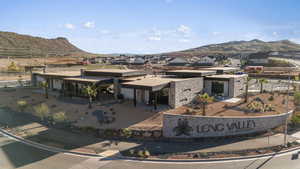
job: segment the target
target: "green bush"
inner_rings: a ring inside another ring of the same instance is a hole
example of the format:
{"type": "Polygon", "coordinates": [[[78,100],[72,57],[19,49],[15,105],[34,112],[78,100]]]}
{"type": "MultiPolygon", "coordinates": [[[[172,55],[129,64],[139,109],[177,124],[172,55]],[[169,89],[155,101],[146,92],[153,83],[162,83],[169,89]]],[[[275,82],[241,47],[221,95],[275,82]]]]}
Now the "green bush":
{"type": "Polygon", "coordinates": [[[16,63],[12,61],[10,64],[10,65],[7,66],[7,71],[12,72],[18,72],[22,69],[20,67],[15,64],[16,63]]]}
{"type": "Polygon", "coordinates": [[[18,102],[17,100],[17,105],[20,112],[24,112],[27,107],[28,107],[28,105],[27,101],[23,100],[19,100],[18,102]]]}
{"type": "Polygon", "coordinates": [[[44,103],[41,104],[34,107],[34,115],[38,117],[42,120],[46,120],[44,119],[49,117],[49,115],[50,111],[48,105],[44,103]]]}
{"type": "Polygon", "coordinates": [[[59,123],[67,121],[67,117],[65,112],[60,112],[52,114],[52,118],[53,122],[58,123],[59,123]]]}
{"type": "Polygon", "coordinates": [[[294,102],[296,105],[300,105],[300,92],[298,91],[294,93],[294,102]]]}
{"type": "Polygon", "coordinates": [[[80,127],[81,130],[85,132],[95,132],[98,130],[94,127],[90,126],[83,126],[85,127],[80,127]]]}
{"type": "Polygon", "coordinates": [[[130,129],[126,128],[122,129],[121,132],[122,136],[127,137],[125,138],[130,138],[132,135],[132,131],[130,129]]]}
{"type": "Polygon", "coordinates": [[[274,96],[272,94],[268,99],[269,101],[273,101],[274,100],[274,96]]]}
{"type": "Polygon", "coordinates": [[[299,124],[300,124],[300,115],[298,114],[294,114],[291,119],[292,124],[296,125],[299,124]]]}

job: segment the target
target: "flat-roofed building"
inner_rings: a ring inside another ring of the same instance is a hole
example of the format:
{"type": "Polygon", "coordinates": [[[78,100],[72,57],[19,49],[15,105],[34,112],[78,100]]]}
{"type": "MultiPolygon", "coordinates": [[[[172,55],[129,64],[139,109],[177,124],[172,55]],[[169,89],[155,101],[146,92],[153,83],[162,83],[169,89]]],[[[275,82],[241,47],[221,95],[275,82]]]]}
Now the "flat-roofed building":
{"type": "Polygon", "coordinates": [[[245,84],[248,76],[247,74],[237,75],[227,74],[224,74],[220,75],[216,75],[206,76],[204,79],[204,92],[205,92],[212,96],[227,97],[236,97],[241,95],[245,93],[245,84]]]}
{"type": "Polygon", "coordinates": [[[216,73],[216,71],[214,70],[171,70],[173,71],[168,71],[167,70],[166,75],[173,75],[179,77],[187,78],[194,77],[202,77],[210,75],[215,75],[216,73]]]}
{"type": "Polygon", "coordinates": [[[111,87],[113,91],[114,97],[117,98],[120,94],[120,82],[125,78],[131,78],[138,77],[146,75],[144,71],[129,69],[105,69],[87,70],[81,69],[80,71],[64,72],[57,72],[53,73],[49,72],[39,73],[33,73],[32,78],[34,82],[33,85],[37,87],[40,82],[45,81],[48,83],[48,88],[54,90],[58,90],[65,95],[72,96],[82,96],[84,95],[82,91],[84,86],[91,85],[95,85],[102,88],[107,87],[105,88],[111,87]]]}
{"type": "Polygon", "coordinates": [[[61,90],[63,87],[63,79],[66,78],[71,78],[80,77],[81,75],[80,71],[64,71],[62,72],[42,72],[44,73],[36,72],[32,73],[31,81],[33,86],[37,86],[42,82],[47,82],[48,84],[48,88],[54,90],[61,90]]]}
{"type": "Polygon", "coordinates": [[[136,107],[137,102],[140,102],[152,105],[156,108],[158,104],[166,104],[173,108],[174,108],[190,103],[198,94],[202,92],[203,88],[203,78],[180,78],[165,76],[150,76],[137,80],[122,83],[122,88],[131,89],[132,95],[131,94],[133,100],[136,107]]]}
{"type": "Polygon", "coordinates": [[[201,68],[204,70],[216,71],[217,74],[221,74],[234,73],[238,71],[239,71],[239,69],[234,67],[210,67],[208,68],[201,68]]]}

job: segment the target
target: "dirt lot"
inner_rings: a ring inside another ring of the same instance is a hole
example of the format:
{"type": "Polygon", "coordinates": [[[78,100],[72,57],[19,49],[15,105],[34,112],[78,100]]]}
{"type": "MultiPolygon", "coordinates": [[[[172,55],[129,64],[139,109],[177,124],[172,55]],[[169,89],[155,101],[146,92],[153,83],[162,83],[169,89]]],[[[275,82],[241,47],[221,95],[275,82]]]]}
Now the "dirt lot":
{"type": "Polygon", "coordinates": [[[47,64],[62,64],[75,63],[80,60],[77,58],[16,58],[14,59],[0,58],[0,71],[6,70],[8,65],[13,61],[19,66],[24,67],[22,66],[33,65],[41,65],[46,63],[47,64]]]}
{"type": "MultiPolygon", "coordinates": [[[[261,94],[257,94],[249,97],[248,103],[244,103],[244,99],[242,99],[238,102],[236,103],[218,102],[214,102],[210,104],[207,105],[206,111],[206,115],[209,116],[256,116],[273,115],[278,114],[285,113],[286,109],[286,107],[285,100],[287,96],[285,94],[281,94],[275,93],[273,97],[275,99],[273,100],[269,100],[271,96],[272,95],[268,93],[265,93],[261,94]],[[264,112],[265,113],[251,111],[247,105],[253,102],[253,100],[259,98],[266,104],[271,105],[271,106],[273,110],[264,112]]],[[[178,111],[182,111],[186,113],[183,114],[193,114],[202,115],[202,107],[199,105],[193,105],[191,106],[187,106],[180,108],[182,109],[174,110],[170,110],[171,113],[178,111]],[[192,111],[187,112],[186,109],[190,109],[192,111]]],[[[293,97],[291,95],[289,98],[289,109],[291,110],[295,108],[293,101],[293,97]]]]}

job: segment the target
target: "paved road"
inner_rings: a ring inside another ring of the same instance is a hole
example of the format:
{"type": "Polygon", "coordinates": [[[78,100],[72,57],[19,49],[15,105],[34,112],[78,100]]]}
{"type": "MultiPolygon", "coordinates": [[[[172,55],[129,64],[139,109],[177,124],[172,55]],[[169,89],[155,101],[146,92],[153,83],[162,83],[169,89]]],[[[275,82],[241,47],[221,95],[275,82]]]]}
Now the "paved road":
{"type": "Polygon", "coordinates": [[[286,155],[280,155],[270,158],[266,158],[255,160],[232,161],[222,162],[193,163],[168,163],[146,162],[122,160],[108,160],[97,158],[90,158],[60,153],[54,153],[38,149],[9,139],[5,137],[0,137],[0,169],[12,169],[16,168],[25,169],[172,169],[221,169],[291,169],[300,169],[300,160],[291,160],[292,154],[290,153],[286,155]]]}

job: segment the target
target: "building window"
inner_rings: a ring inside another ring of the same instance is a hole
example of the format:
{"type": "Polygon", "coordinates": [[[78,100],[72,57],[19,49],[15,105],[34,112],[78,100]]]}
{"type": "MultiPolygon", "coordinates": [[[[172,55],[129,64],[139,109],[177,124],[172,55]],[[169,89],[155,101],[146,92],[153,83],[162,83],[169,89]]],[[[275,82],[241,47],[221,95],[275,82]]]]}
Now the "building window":
{"type": "Polygon", "coordinates": [[[212,82],[212,86],[211,91],[213,96],[224,96],[224,82],[212,82]]]}

